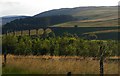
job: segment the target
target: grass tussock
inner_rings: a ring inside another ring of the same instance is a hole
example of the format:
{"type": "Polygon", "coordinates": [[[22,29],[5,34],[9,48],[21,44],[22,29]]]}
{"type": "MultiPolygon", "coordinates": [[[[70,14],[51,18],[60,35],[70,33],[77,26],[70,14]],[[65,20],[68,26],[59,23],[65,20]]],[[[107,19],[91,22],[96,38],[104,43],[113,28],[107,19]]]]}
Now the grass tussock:
{"type": "MultiPolygon", "coordinates": [[[[7,62],[5,67],[3,67],[2,73],[5,74],[12,74],[10,73],[15,74],[67,74],[67,72],[72,72],[72,74],[99,74],[99,60],[93,60],[89,58],[83,59],[80,57],[74,56],[76,57],[64,57],[52,56],[54,57],[46,56],[20,56],[8,55],[7,58],[7,62]],[[79,58],[79,60],[75,60],[78,58],[79,58]]],[[[104,73],[107,74],[118,74],[118,62],[105,62],[104,65],[104,73]]]]}

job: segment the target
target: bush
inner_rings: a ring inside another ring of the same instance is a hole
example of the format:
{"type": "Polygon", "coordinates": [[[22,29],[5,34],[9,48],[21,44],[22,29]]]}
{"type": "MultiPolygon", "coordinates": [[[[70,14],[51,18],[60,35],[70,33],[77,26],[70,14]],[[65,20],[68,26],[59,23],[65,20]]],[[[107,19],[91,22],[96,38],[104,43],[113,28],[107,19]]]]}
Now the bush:
{"type": "Polygon", "coordinates": [[[22,55],[31,55],[29,54],[36,55],[52,55],[50,56],[57,55],[66,55],[64,56],[71,55],[83,56],[86,57],[86,56],[93,57],[100,56],[100,46],[106,47],[104,48],[105,52],[105,55],[108,56],[117,56],[119,54],[120,56],[120,53],[118,53],[118,46],[119,42],[118,41],[110,40],[106,41],[108,40],[87,40],[77,37],[71,36],[70,34],[66,33],[63,36],[59,37],[51,36],[43,38],[36,37],[38,36],[34,37],[28,36],[23,36],[19,37],[11,35],[5,36],[3,36],[2,41],[3,39],[3,44],[2,42],[3,48],[3,54],[6,51],[11,54],[22,55]]]}

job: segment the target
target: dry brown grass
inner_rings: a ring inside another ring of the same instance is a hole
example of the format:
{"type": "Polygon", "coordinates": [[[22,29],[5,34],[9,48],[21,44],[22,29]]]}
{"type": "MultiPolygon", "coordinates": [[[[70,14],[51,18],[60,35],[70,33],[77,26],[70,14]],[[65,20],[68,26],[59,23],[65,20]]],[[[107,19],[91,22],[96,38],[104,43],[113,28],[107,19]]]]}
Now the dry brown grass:
{"type": "MultiPolygon", "coordinates": [[[[18,69],[22,69],[23,71],[19,73],[28,73],[26,74],[30,73],[49,74],[66,74],[68,72],[72,72],[72,74],[99,74],[99,60],[93,60],[90,58],[86,58],[85,60],[81,57],[76,57],[78,56],[73,57],[69,56],[70,57],[63,57],[65,56],[60,57],[56,56],[52,57],[48,56],[20,56],[8,55],[7,58],[7,63],[5,67],[3,68],[3,72],[7,73],[11,73],[10,72],[6,72],[6,69],[14,67],[18,69]]],[[[104,64],[104,73],[107,74],[117,74],[118,72],[118,62],[107,62],[105,63],[104,64]]],[[[14,73],[13,71],[12,73],[14,73]]]]}

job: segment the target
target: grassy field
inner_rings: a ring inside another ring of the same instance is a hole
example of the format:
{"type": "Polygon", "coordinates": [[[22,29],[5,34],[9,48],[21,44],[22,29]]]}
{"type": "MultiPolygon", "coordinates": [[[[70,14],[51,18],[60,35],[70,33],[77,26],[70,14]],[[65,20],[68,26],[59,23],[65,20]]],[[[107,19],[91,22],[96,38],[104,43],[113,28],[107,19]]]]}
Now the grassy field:
{"type": "Polygon", "coordinates": [[[91,9],[80,11],[76,13],[75,13],[72,15],[78,18],[85,18],[83,17],[87,18],[84,20],[72,21],[64,23],[54,25],[54,27],[74,27],[74,25],[77,25],[79,27],[107,27],[114,26],[118,26],[118,18],[117,13],[118,15],[118,10],[117,9],[119,8],[115,7],[100,7],[92,9],[91,9]]]}
{"type": "Polygon", "coordinates": [[[118,19],[117,18],[115,19],[99,19],[87,20],[73,21],[59,24],[53,26],[56,27],[74,27],[76,25],[79,27],[107,27],[118,26],[118,19]]]}
{"type": "MultiPolygon", "coordinates": [[[[20,56],[8,55],[7,57],[7,61],[6,66],[3,67],[2,73],[5,74],[67,74],[68,72],[72,72],[72,74],[99,74],[99,60],[93,60],[92,58],[88,58],[84,59],[81,57],[76,57],[78,56],[73,57],[67,56],[69,57],[63,57],[65,56],[60,57],[56,56],[51,57],[49,56],[20,56]]],[[[104,73],[107,74],[118,74],[118,62],[114,61],[114,62],[113,62],[108,61],[104,62],[104,73]]]]}

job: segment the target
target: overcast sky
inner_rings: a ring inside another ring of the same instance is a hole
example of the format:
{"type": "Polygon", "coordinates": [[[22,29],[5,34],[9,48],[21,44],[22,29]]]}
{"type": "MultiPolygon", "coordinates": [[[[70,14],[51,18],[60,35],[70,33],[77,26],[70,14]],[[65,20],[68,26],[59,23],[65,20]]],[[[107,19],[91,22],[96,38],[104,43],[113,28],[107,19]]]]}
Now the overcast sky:
{"type": "Polygon", "coordinates": [[[70,8],[82,6],[117,6],[119,1],[120,0],[0,0],[0,18],[1,16],[16,15],[23,15],[32,16],[41,12],[53,9],[66,8],[70,8]]]}

